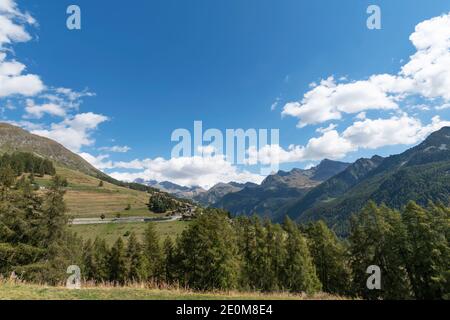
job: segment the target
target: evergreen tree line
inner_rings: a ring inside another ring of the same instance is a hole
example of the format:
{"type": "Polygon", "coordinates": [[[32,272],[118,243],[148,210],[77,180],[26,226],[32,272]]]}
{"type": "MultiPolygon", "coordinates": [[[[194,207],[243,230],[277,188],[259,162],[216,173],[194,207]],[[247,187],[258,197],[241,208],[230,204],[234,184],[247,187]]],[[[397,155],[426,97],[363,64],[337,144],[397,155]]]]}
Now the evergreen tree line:
{"type": "Polygon", "coordinates": [[[33,190],[30,178],[11,179],[9,175],[0,175],[0,275],[9,276],[13,270],[20,279],[55,284],[67,280],[66,268],[71,265],[81,266],[83,280],[124,284],[130,282],[151,282],[155,284],[180,286],[196,290],[254,290],[266,292],[281,291],[314,293],[320,291],[340,295],[376,299],[435,299],[450,298],[450,247],[449,243],[450,223],[450,210],[442,205],[430,204],[425,208],[411,202],[401,211],[370,203],[351,220],[348,239],[340,239],[321,221],[301,226],[287,218],[282,225],[255,217],[241,217],[233,219],[219,209],[207,209],[190,224],[175,241],[168,238],[161,242],[153,224],[149,223],[142,240],[131,234],[126,240],[119,238],[111,248],[101,239],[84,242],[70,231],[64,200],[64,188],[68,183],[56,175],[44,194],[33,190]],[[377,265],[381,271],[381,290],[369,290],[366,284],[369,276],[366,272],[370,265],[377,265]]]}
{"type": "Polygon", "coordinates": [[[55,175],[56,172],[52,162],[50,160],[39,157],[34,155],[30,153],[20,152],[16,152],[11,154],[3,154],[0,158],[0,167],[4,170],[10,169],[16,176],[20,176],[24,173],[30,173],[41,176],[48,175],[55,175]]]}
{"type": "Polygon", "coordinates": [[[84,276],[86,280],[119,282],[118,283],[150,281],[155,283],[172,284],[197,290],[253,290],[267,292],[281,291],[314,293],[321,291],[344,296],[360,297],[367,299],[437,299],[450,298],[450,248],[448,243],[450,210],[442,206],[431,204],[425,209],[412,202],[401,212],[371,203],[359,214],[354,217],[351,223],[351,235],[347,240],[341,240],[321,221],[299,226],[288,218],[281,225],[262,220],[257,217],[231,219],[220,210],[210,209],[191,224],[175,242],[168,237],[161,246],[153,224],[149,224],[141,244],[133,233],[125,244],[121,238],[109,249],[103,240],[88,241],[84,246],[83,255],[84,276]],[[370,275],[366,271],[370,265],[377,265],[381,270],[381,290],[369,290],[366,283],[370,275]]]}
{"type": "Polygon", "coordinates": [[[0,175],[0,274],[7,277],[13,272],[21,279],[35,282],[55,284],[66,277],[65,270],[62,266],[70,266],[74,260],[81,261],[75,257],[80,250],[79,244],[83,242],[73,234],[67,231],[68,218],[64,201],[64,188],[66,181],[58,176],[54,176],[50,185],[44,194],[36,192],[33,187],[32,178],[23,176],[19,179],[11,179],[11,175],[0,175]]]}

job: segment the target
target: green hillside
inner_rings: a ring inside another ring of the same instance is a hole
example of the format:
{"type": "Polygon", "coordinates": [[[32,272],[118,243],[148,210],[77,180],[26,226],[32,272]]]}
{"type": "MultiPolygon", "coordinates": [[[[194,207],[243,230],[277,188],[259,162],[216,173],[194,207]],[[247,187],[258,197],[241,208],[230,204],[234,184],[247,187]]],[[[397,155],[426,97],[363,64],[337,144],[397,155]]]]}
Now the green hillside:
{"type": "Polygon", "coordinates": [[[349,179],[349,172],[344,172],[312,190],[290,208],[287,212],[291,217],[301,222],[323,219],[329,223],[339,234],[346,234],[348,227],[348,218],[363,207],[370,199],[379,204],[384,203],[390,207],[399,209],[412,199],[421,205],[425,205],[430,201],[441,202],[447,206],[450,202],[450,127],[446,127],[429,136],[423,143],[400,154],[385,158],[381,162],[372,160],[370,166],[367,159],[361,160],[347,169],[355,170],[355,164],[367,163],[364,168],[360,166],[358,173],[353,180],[349,179]]]}
{"type": "MultiPolygon", "coordinates": [[[[147,223],[123,223],[121,224],[115,223],[109,224],[83,225],[71,225],[69,230],[76,232],[82,239],[94,241],[96,237],[103,239],[107,242],[107,244],[112,246],[119,237],[127,238],[132,233],[134,233],[139,241],[143,241],[145,231],[147,227],[147,223]]],[[[183,221],[172,221],[168,222],[153,222],[157,234],[161,242],[162,242],[168,237],[174,240],[188,227],[189,222],[183,221]]]]}

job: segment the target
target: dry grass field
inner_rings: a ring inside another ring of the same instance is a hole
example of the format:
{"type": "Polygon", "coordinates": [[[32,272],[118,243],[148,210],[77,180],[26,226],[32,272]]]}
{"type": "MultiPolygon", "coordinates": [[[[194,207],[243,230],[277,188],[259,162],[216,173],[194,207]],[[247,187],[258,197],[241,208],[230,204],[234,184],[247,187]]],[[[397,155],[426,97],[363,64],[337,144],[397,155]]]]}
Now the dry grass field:
{"type": "MultiPolygon", "coordinates": [[[[68,180],[69,184],[65,198],[69,215],[78,218],[99,217],[103,214],[107,217],[116,217],[118,214],[122,216],[154,216],[147,209],[146,205],[150,196],[145,192],[138,191],[114,185],[107,182],[103,182],[103,187],[99,187],[100,180],[95,178],[73,170],[61,167],[57,167],[57,173],[68,180]],[[129,204],[132,210],[125,210],[129,204]]],[[[43,187],[49,184],[51,177],[46,177],[34,179],[43,187]]]]}
{"type": "Polygon", "coordinates": [[[343,298],[322,293],[309,296],[307,295],[296,295],[285,293],[272,294],[233,292],[201,293],[180,289],[156,289],[148,288],[143,285],[132,285],[124,287],[102,286],[84,286],[78,290],[71,290],[64,287],[55,287],[43,285],[34,285],[30,284],[14,283],[7,281],[0,281],[0,300],[343,300],[343,298]]]}

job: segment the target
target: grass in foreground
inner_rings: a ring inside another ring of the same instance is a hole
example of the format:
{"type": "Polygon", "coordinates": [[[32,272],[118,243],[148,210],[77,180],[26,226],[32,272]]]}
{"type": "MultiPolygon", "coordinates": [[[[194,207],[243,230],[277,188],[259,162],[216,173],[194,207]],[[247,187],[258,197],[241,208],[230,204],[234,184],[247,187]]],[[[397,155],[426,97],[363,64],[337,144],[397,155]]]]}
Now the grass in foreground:
{"type": "MultiPolygon", "coordinates": [[[[104,239],[110,246],[121,236],[126,238],[131,232],[135,233],[139,240],[143,241],[143,235],[147,227],[147,223],[126,223],[120,224],[113,223],[109,224],[85,225],[72,225],[68,227],[85,240],[91,239],[93,241],[97,236],[102,239],[104,239]]],[[[168,222],[151,222],[155,224],[155,229],[161,241],[165,240],[167,236],[171,237],[173,240],[188,226],[189,222],[181,221],[172,221],[168,222]]]]}
{"type": "Polygon", "coordinates": [[[110,287],[104,286],[83,288],[79,290],[72,290],[62,287],[54,287],[41,285],[23,284],[19,284],[8,282],[0,282],[0,300],[341,300],[342,298],[326,294],[319,294],[310,296],[286,294],[284,293],[267,295],[259,293],[240,293],[236,292],[222,293],[200,293],[184,290],[178,290],[150,289],[142,287],[110,287]]]}

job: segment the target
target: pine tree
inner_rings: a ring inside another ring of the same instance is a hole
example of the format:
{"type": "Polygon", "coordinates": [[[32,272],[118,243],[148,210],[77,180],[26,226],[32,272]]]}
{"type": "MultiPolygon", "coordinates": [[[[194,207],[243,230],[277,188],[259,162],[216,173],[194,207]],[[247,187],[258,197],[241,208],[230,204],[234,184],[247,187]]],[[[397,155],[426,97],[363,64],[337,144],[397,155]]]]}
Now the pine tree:
{"type": "Polygon", "coordinates": [[[450,269],[448,266],[448,261],[450,261],[450,208],[445,207],[442,203],[435,204],[430,202],[428,209],[433,218],[433,229],[440,237],[439,246],[440,248],[438,276],[434,280],[437,286],[439,286],[443,299],[450,300],[450,269]]]}
{"type": "Polygon", "coordinates": [[[323,286],[322,290],[329,293],[345,295],[349,294],[350,282],[350,270],[346,260],[346,251],[343,244],[339,240],[332,230],[331,231],[323,221],[318,221],[320,222],[313,223],[306,227],[306,232],[308,239],[308,244],[317,272],[317,274],[323,286]]]}
{"type": "Polygon", "coordinates": [[[266,277],[265,284],[267,291],[275,291],[279,290],[283,288],[283,281],[282,276],[286,261],[287,255],[285,241],[285,232],[279,224],[273,224],[269,221],[266,221],[265,225],[267,231],[266,235],[267,253],[269,262],[266,277]]]}
{"type": "Polygon", "coordinates": [[[175,280],[177,276],[176,274],[177,272],[176,268],[177,266],[176,260],[174,243],[170,237],[166,237],[166,238],[163,245],[164,256],[164,260],[163,264],[164,268],[163,279],[166,284],[172,284],[175,280]]]}
{"type": "Polygon", "coordinates": [[[153,223],[148,223],[147,229],[144,234],[144,255],[147,261],[147,275],[150,279],[158,281],[160,280],[162,273],[163,266],[162,265],[163,260],[162,251],[160,245],[160,241],[158,236],[155,230],[153,223]]]}
{"type": "Polygon", "coordinates": [[[90,239],[83,245],[83,277],[87,280],[91,281],[100,282],[108,281],[109,279],[108,261],[109,255],[105,240],[101,240],[98,238],[96,238],[93,243],[90,239]]]}
{"type": "Polygon", "coordinates": [[[255,245],[252,262],[254,264],[252,268],[253,270],[253,281],[255,288],[261,290],[266,291],[270,290],[273,283],[273,275],[271,271],[270,259],[268,251],[267,236],[267,231],[264,227],[259,219],[255,219],[254,229],[255,231],[255,245]]]}
{"type": "Polygon", "coordinates": [[[94,249],[92,241],[90,239],[84,243],[83,248],[83,255],[82,253],[83,265],[82,274],[84,279],[87,280],[95,280],[97,272],[98,267],[95,258],[94,254],[94,249]]]}
{"type": "Polygon", "coordinates": [[[239,254],[242,257],[240,262],[241,264],[241,271],[239,277],[239,287],[245,290],[256,290],[259,285],[259,281],[255,275],[255,271],[256,267],[255,258],[256,246],[255,223],[260,223],[259,217],[255,216],[251,218],[245,217],[238,217],[235,221],[235,226],[238,246],[239,254]]]}
{"type": "MultiPolygon", "coordinates": [[[[65,214],[64,191],[58,182],[59,178],[55,176],[48,192],[42,195],[35,192],[31,186],[30,182],[25,179],[19,179],[14,188],[6,188],[2,194],[3,198],[0,202],[0,241],[3,252],[0,252],[0,260],[8,262],[0,268],[4,271],[15,270],[17,274],[21,274],[23,280],[45,282],[51,284],[57,283],[66,277],[66,267],[72,264],[81,264],[81,242],[79,238],[67,231],[67,218],[65,214]]],[[[2,157],[2,163],[0,167],[0,171],[7,172],[11,170],[10,166],[3,161],[12,157],[2,157]],[[6,171],[1,169],[7,165],[6,171]]],[[[15,161],[21,161],[23,155],[15,155],[15,161]]]]}
{"type": "Polygon", "coordinates": [[[441,299],[450,292],[448,286],[448,274],[450,257],[448,241],[445,234],[448,234],[449,222],[449,215],[436,208],[429,210],[425,209],[410,201],[406,207],[403,214],[403,220],[407,230],[407,251],[406,266],[414,293],[415,299],[441,299]]]}
{"type": "Polygon", "coordinates": [[[131,234],[128,240],[127,254],[128,264],[128,279],[135,282],[141,282],[146,280],[148,276],[147,272],[148,270],[145,257],[143,254],[142,246],[137,239],[134,233],[131,234]]]}
{"type": "Polygon", "coordinates": [[[352,269],[354,290],[355,294],[366,299],[404,299],[409,297],[410,293],[410,287],[406,271],[404,258],[405,252],[406,231],[402,222],[400,213],[385,206],[377,207],[376,203],[370,202],[357,216],[353,217],[351,224],[351,233],[349,237],[350,245],[350,262],[352,269]],[[369,276],[366,272],[368,267],[372,265],[378,266],[381,271],[381,290],[369,290],[367,287],[367,279],[369,276]]]}
{"type": "Polygon", "coordinates": [[[93,280],[100,282],[104,282],[110,280],[109,273],[109,262],[110,252],[105,240],[103,239],[96,238],[93,243],[94,258],[96,270],[93,280]]]}
{"type": "Polygon", "coordinates": [[[298,292],[315,293],[321,289],[321,284],[316,272],[307,244],[305,237],[301,233],[297,225],[287,217],[284,224],[284,228],[287,234],[286,247],[287,258],[286,260],[284,278],[284,287],[293,292],[298,292]]]}
{"type": "Polygon", "coordinates": [[[128,270],[127,269],[127,260],[126,253],[124,245],[122,238],[118,238],[118,239],[113,246],[110,253],[109,262],[109,271],[110,281],[121,284],[125,283],[127,279],[128,270]]]}
{"type": "Polygon", "coordinates": [[[45,173],[46,173],[45,168],[45,166],[44,161],[41,161],[38,166],[37,171],[35,171],[40,177],[44,177],[45,173]]]}
{"type": "Polygon", "coordinates": [[[58,240],[62,238],[66,226],[68,222],[68,218],[65,213],[66,213],[66,206],[64,200],[64,196],[65,192],[64,188],[66,185],[66,181],[58,176],[53,176],[52,181],[47,193],[45,201],[43,205],[44,213],[44,225],[47,233],[44,245],[49,245],[53,242],[58,240]]]}
{"type": "Polygon", "coordinates": [[[16,176],[14,171],[9,164],[4,166],[0,166],[0,187],[3,189],[7,189],[11,187],[14,183],[16,178],[16,176]]]}
{"type": "Polygon", "coordinates": [[[198,218],[184,231],[179,239],[177,247],[177,253],[180,263],[179,268],[183,273],[180,280],[184,285],[193,289],[204,290],[215,290],[213,289],[225,290],[235,288],[237,284],[237,276],[239,264],[237,260],[237,249],[235,235],[228,216],[224,214],[210,213],[206,212],[198,218]]]}

